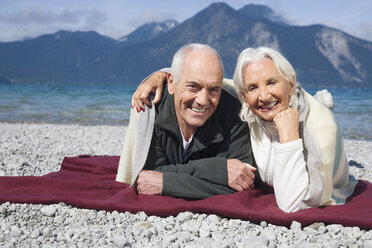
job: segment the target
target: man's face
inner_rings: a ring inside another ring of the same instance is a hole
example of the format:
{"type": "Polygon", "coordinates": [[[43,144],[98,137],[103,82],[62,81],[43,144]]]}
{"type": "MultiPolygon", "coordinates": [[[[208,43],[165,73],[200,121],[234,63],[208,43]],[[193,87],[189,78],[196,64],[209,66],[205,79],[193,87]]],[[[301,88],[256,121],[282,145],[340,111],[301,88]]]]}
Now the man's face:
{"type": "Polygon", "coordinates": [[[221,92],[223,73],[218,57],[210,51],[202,49],[204,50],[196,50],[187,55],[183,63],[182,69],[177,83],[174,83],[172,74],[168,76],[168,87],[169,93],[174,95],[174,102],[178,123],[183,133],[184,137],[188,140],[198,127],[201,127],[211,116],[217,108],[219,101],[221,92]]]}

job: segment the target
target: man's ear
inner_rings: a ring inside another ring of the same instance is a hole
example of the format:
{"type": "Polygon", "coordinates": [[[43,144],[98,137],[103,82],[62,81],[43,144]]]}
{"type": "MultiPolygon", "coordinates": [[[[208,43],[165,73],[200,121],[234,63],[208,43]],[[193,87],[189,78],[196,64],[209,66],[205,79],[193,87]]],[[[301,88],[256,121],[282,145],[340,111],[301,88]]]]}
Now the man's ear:
{"type": "Polygon", "coordinates": [[[170,73],[167,74],[168,89],[168,93],[172,95],[173,95],[174,91],[174,79],[172,74],[170,73]]]}

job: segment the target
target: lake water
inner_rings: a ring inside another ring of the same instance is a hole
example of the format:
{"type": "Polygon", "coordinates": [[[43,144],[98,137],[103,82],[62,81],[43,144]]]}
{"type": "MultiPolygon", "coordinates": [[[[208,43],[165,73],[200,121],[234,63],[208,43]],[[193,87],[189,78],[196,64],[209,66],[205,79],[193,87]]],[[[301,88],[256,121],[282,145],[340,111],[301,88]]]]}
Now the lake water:
{"type": "MultiPolygon", "coordinates": [[[[127,125],[129,120],[129,114],[131,102],[131,96],[135,90],[135,87],[119,85],[65,85],[21,84],[4,84],[0,86],[0,122],[7,122],[51,123],[92,125],[127,125]]],[[[327,89],[332,93],[336,107],[333,111],[342,129],[343,134],[345,138],[361,139],[372,141],[372,88],[340,88],[336,89],[327,89]]],[[[313,94],[319,89],[306,89],[309,93],[313,94]]]]}

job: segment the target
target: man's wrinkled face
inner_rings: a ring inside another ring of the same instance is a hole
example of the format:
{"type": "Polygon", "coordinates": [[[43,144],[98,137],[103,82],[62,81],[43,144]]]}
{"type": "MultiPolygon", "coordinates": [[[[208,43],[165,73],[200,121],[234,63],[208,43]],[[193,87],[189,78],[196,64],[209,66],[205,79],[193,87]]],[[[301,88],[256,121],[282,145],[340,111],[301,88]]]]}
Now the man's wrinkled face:
{"type": "Polygon", "coordinates": [[[217,108],[219,101],[222,87],[223,71],[219,59],[215,54],[208,50],[201,49],[190,52],[186,57],[183,63],[181,72],[177,83],[174,82],[172,75],[168,75],[169,93],[174,95],[174,102],[178,123],[184,135],[194,133],[197,128],[202,126],[211,116],[217,108]]]}

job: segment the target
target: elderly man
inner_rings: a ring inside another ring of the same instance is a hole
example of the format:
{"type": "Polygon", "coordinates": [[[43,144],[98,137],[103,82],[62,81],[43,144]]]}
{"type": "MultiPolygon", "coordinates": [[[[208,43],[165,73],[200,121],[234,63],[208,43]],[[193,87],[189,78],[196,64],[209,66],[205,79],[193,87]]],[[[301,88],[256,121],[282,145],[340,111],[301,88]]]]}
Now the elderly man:
{"type": "MultiPolygon", "coordinates": [[[[121,160],[126,160],[128,155],[124,149],[130,149],[129,145],[125,145],[119,166],[117,180],[121,182],[123,167],[129,167],[140,173],[132,173],[131,181],[137,188],[138,194],[156,194],[193,199],[201,199],[218,194],[228,194],[236,191],[249,190],[254,187],[254,173],[256,169],[250,165],[253,163],[248,126],[240,120],[238,114],[240,110],[240,102],[222,88],[223,65],[219,55],[214,49],[206,45],[198,44],[189,44],[178,50],[173,59],[171,70],[167,75],[168,86],[164,87],[162,99],[155,109],[155,118],[151,138],[150,143],[139,148],[138,141],[136,154],[146,158],[143,165],[132,161],[132,164],[124,164],[121,160]]],[[[141,125],[141,120],[137,120],[139,129],[141,125]]]]}

